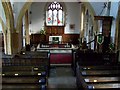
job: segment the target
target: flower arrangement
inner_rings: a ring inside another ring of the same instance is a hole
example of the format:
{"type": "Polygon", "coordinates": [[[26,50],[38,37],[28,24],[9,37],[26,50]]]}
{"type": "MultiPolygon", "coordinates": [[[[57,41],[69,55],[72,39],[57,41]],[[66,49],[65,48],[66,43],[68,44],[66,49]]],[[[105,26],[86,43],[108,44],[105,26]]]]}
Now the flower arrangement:
{"type": "Polygon", "coordinates": [[[40,34],[41,34],[45,35],[46,33],[44,27],[40,29],[40,34]]]}

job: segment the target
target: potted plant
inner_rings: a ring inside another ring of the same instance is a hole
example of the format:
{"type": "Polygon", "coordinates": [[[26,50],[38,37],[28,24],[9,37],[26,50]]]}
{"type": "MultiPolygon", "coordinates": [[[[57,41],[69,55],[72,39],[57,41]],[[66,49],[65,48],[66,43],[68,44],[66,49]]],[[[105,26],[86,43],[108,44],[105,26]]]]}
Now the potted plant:
{"type": "Polygon", "coordinates": [[[41,28],[40,31],[40,42],[42,42],[46,41],[46,33],[44,28],[41,28]]]}
{"type": "Polygon", "coordinates": [[[46,33],[44,28],[41,28],[40,30],[40,34],[45,35],[46,33]]]}

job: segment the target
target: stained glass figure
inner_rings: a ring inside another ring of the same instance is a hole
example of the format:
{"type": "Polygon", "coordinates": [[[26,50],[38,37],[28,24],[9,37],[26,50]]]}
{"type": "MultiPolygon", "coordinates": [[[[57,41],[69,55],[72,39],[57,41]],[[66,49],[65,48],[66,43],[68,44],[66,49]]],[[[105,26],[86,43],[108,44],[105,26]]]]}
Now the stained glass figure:
{"type": "Polygon", "coordinates": [[[56,2],[53,2],[49,5],[47,10],[46,13],[46,24],[49,26],[63,26],[64,24],[64,13],[63,8],[61,4],[55,1],[56,2]]]}

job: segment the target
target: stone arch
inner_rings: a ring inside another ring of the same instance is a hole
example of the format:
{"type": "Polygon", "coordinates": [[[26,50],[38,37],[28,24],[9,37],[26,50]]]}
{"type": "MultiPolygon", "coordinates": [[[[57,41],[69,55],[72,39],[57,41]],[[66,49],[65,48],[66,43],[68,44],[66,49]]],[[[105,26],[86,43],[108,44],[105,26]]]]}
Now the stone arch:
{"type": "Polygon", "coordinates": [[[12,48],[10,47],[11,45],[11,40],[10,27],[11,27],[10,24],[11,23],[10,20],[10,15],[7,4],[5,3],[7,2],[2,2],[3,8],[5,13],[6,21],[6,27],[7,27],[5,31],[4,33],[3,31],[4,41],[4,47],[5,45],[4,50],[5,54],[11,54],[12,52],[12,48]],[[9,34],[8,35],[8,33],[9,33],[9,34]]]}
{"type": "Polygon", "coordinates": [[[98,29],[98,25],[97,21],[94,20],[94,17],[96,14],[92,6],[89,2],[83,2],[83,3],[87,8],[90,14],[91,14],[92,20],[94,26],[93,30],[97,31],[98,29]]]}
{"type": "Polygon", "coordinates": [[[2,28],[2,32],[5,33],[7,29],[7,28],[1,17],[0,16],[0,21],[2,28]]]}
{"type": "Polygon", "coordinates": [[[25,14],[25,13],[29,8],[31,6],[32,2],[29,2],[30,1],[28,0],[29,1],[27,2],[25,2],[25,3],[21,10],[20,11],[17,21],[16,30],[18,33],[20,29],[21,30],[22,23],[22,19],[25,14]]]}

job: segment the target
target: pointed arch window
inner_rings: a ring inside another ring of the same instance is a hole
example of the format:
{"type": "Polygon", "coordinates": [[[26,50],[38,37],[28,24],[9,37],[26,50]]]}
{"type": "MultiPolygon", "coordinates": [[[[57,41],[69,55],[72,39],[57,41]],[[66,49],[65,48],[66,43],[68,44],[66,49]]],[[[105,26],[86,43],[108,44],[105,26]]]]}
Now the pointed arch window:
{"type": "Polygon", "coordinates": [[[48,7],[46,13],[46,25],[49,26],[64,26],[64,13],[63,8],[61,4],[57,2],[52,2],[48,7]]]}

